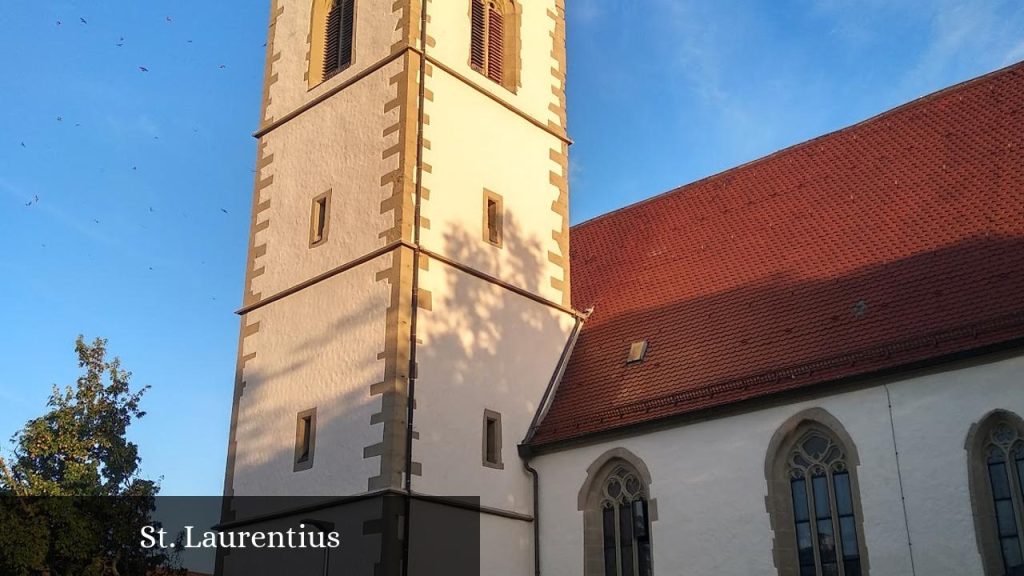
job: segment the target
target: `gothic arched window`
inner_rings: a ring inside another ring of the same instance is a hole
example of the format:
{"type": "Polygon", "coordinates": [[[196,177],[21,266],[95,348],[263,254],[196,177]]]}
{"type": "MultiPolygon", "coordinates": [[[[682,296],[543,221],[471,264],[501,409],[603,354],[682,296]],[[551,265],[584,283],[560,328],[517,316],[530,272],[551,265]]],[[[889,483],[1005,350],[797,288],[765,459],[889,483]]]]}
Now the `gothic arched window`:
{"type": "Polygon", "coordinates": [[[626,450],[616,448],[602,456],[589,468],[587,480],[580,492],[579,505],[584,514],[584,536],[585,544],[584,575],[589,576],[648,576],[652,575],[651,522],[655,519],[654,507],[649,495],[650,475],[642,462],[626,450]]]}
{"type": "Polygon", "coordinates": [[[851,441],[837,421],[823,410],[814,409],[794,417],[776,433],[769,451],[766,469],[769,488],[769,511],[775,536],[775,562],[781,576],[863,576],[867,574],[866,551],[863,544],[862,523],[856,476],[857,457],[851,441]]]}
{"type": "Polygon", "coordinates": [[[519,8],[514,0],[470,0],[471,6],[470,14],[471,28],[470,63],[472,68],[492,80],[513,91],[518,85],[518,48],[519,8]]]}
{"type": "Polygon", "coordinates": [[[310,57],[308,76],[310,85],[315,85],[328,79],[345,69],[353,62],[355,15],[355,0],[314,0],[312,15],[310,57]]]}
{"type": "Polygon", "coordinates": [[[986,576],[1024,576],[1024,498],[1024,422],[1014,414],[996,410],[972,428],[968,438],[970,484],[976,531],[986,576]]]}
{"type": "Polygon", "coordinates": [[[860,556],[850,479],[843,449],[828,433],[819,429],[811,429],[804,434],[790,452],[790,483],[797,542],[797,549],[801,576],[830,575],[860,576],[860,556]]]}

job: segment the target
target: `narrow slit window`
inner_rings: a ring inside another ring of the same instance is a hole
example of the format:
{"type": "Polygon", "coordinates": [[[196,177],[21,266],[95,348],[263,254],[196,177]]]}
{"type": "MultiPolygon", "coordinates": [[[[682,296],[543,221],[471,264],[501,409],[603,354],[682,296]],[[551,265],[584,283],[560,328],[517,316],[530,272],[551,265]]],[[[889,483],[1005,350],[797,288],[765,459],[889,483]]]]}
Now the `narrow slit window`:
{"type": "Polygon", "coordinates": [[[313,200],[311,212],[310,238],[310,246],[312,247],[320,245],[326,241],[328,232],[330,213],[330,191],[317,197],[313,200]]]}
{"type": "Polygon", "coordinates": [[[498,218],[499,218],[497,202],[489,199],[487,203],[487,216],[488,238],[491,243],[498,244],[500,239],[499,232],[498,218]]]}
{"type": "Polygon", "coordinates": [[[310,456],[310,445],[312,429],[311,416],[306,416],[300,419],[300,440],[300,454],[298,460],[300,462],[304,462],[308,460],[310,456]]]}
{"type": "Polygon", "coordinates": [[[294,471],[306,470],[312,467],[315,447],[316,419],[316,408],[299,413],[297,417],[296,430],[295,455],[294,471]]]}
{"type": "Polygon", "coordinates": [[[501,247],[503,242],[503,210],[501,197],[489,191],[485,191],[484,204],[484,239],[491,244],[496,246],[501,247]]]}
{"type": "Polygon", "coordinates": [[[499,413],[488,410],[485,410],[484,416],[483,435],[483,465],[487,467],[503,469],[501,453],[502,436],[501,431],[501,417],[499,413]]]}

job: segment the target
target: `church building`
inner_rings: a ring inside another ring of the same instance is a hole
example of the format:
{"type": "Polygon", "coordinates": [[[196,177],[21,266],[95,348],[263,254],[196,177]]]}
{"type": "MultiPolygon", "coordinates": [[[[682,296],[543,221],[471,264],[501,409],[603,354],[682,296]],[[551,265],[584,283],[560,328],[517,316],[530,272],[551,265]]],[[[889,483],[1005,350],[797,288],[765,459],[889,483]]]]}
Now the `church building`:
{"type": "MultiPolygon", "coordinates": [[[[317,497],[323,509],[379,502],[375,515],[343,536],[375,556],[366,566],[310,554],[300,574],[412,574],[413,501],[460,508],[458,497],[478,497],[479,574],[498,576],[776,575],[781,576],[1022,576],[1024,566],[1024,64],[1014,65],[917,100],[854,125],[569,228],[565,0],[272,0],[256,176],[225,484],[224,527],[245,527],[264,517],[245,509],[244,496],[317,497]]],[[[248,573],[233,550],[218,557],[218,574],[248,573]]]]}

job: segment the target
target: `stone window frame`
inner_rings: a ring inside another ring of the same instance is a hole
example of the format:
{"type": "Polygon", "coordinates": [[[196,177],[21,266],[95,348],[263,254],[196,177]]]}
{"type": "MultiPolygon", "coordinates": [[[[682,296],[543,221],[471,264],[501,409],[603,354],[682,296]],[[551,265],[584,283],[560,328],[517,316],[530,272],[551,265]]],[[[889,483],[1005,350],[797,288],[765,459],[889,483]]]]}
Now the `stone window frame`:
{"type": "Polygon", "coordinates": [[[470,27],[470,44],[467,63],[470,68],[489,80],[498,84],[515,95],[521,85],[521,33],[522,13],[521,0],[467,0],[467,16],[470,27]],[[498,83],[487,74],[487,63],[488,42],[486,38],[488,27],[488,8],[493,5],[501,14],[503,23],[502,54],[502,80],[498,83]],[[473,58],[473,6],[478,3],[483,6],[484,20],[484,64],[481,68],[475,64],[473,58]]]}
{"type": "Polygon", "coordinates": [[[330,75],[324,75],[324,65],[326,57],[327,30],[328,18],[335,0],[312,0],[308,44],[309,50],[307,60],[308,69],[306,73],[307,87],[310,90],[350,69],[355,62],[357,57],[356,28],[358,28],[359,0],[350,0],[353,4],[353,21],[351,55],[349,63],[345,66],[336,70],[330,75]]]}
{"type": "Polygon", "coordinates": [[[787,419],[776,431],[770,441],[766,452],[765,475],[768,490],[765,500],[773,537],[772,544],[773,561],[779,576],[800,576],[789,468],[789,453],[808,431],[814,429],[827,434],[842,447],[849,477],[861,565],[861,576],[870,576],[870,563],[864,528],[864,517],[861,502],[858,471],[860,464],[857,448],[852,438],[838,419],[824,409],[815,407],[801,411],[787,419]]]}
{"type": "Polygon", "coordinates": [[[482,237],[485,242],[498,248],[503,248],[504,230],[504,212],[503,197],[499,194],[491,190],[485,188],[483,191],[482,212],[482,237]],[[492,241],[490,235],[491,230],[489,214],[489,208],[492,201],[496,206],[496,223],[497,241],[492,241]]]}
{"type": "MultiPolygon", "coordinates": [[[[996,409],[989,412],[971,426],[968,432],[964,447],[967,452],[967,465],[969,489],[976,540],[985,576],[1002,576],[1004,572],[1002,554],[996,524],[995,506],[990,481],[986,453],[991,433],[996,426],[1005,423],[1016,429],[1019,436],[1024,437],[1024,419],[1012,411],[1001,409],[996,409]]],[[[1011,488],[1020,503],[1017,510],[1018,534],[1024,535],[1024,491],[1010,476],[1011,488]]]]}
{"type": "Polygon", "coordinates": [[[293,472],[298,472],[311,469],[313,466],[315,451],[317,423],[317,409],[315,407],[298,413],[296,419],[295,450],[294,457],[293,472]],[[306,451],[303,441],[303,429],[304,421],[309,418],[308,451],[306,451]]]}
{"type": "Polygon", "coordinates": [[[319,247],[327,242],[329,233],[331,220],[332,190],[328,190],[312,199],[311,208],[309,236],[309,248],[319,247]],[[324,226],[319,238],[317,238],[317,232],[318,216],[322,211],[324,215],[324,226]],[[323,201],[323,208],[319,207],[323,201]]]}
{"type": "Polygon", "coordinates": [[[602,511],[600,504],[603,497],[603,484],[607,477],[619,466],[624,466],[638,476],[642,482],[648,506],[648,517],[651,552],[653,558],[654,540],[654,523],[658,520],[657,501],[653,496],[652,488],[653,482],[651,474],[643,460],[625,448],[619,447],[608,450],[601,455],[588,467],[586,478],[578,493],[577,510],[583,513],[584,549],[584,576],[604,576],[604,553],[602,511]]]}
{"type": "Polygon", "coordinates": [[[502,430],[502,417],[500,413],[485,408],[483,415],[482,426],[482,466],[490,468],[503,470],[504,466],[502,456],[503,449],[502,430]],[[496,459],[491,461],[488,457],[488,426],[489,422],[495,422],[495,427],[496,459]]]}

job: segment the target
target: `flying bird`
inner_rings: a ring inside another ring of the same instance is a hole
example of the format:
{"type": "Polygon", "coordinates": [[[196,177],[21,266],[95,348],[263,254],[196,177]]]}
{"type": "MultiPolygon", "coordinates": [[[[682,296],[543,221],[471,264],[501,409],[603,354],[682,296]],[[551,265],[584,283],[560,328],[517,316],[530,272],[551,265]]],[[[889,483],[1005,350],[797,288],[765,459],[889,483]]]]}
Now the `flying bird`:
{"type": "Polygon", "coordinates": [[[63,23],[59,20],[57,20],[56,23],[57,26],[61,26],[62,24],[63,23]]]}
{"type": "Polygon", "coordinates": [[[33,199],[25,204],[26,207],[32,206],[33,204],[38,203],[39,199],[37,195],[34,195],[33,199]]]}
{"type": "Polygon", "coordinates": [[[226,209],[222,208],[220,209],[223,213],[228,214],[228,211],[226,209]]]}
{"type": "Polygon", "coordinates": [[[62,122],[63,120],[62,116],[57,116],[56,119],[58,122],[62,122]]]}
{"type": "Polygon", "coordinates": [[[100,221],[97,219],[93,219],[93,222],[96,224],[100,224],[100,221]]]}
{"type": "Polygon", "coordinates": [[[22,148],[26,148],[26,146],[24,142],[21,142],[20,144],[22,148]]]}
{"type": "Polygon", "coordinates": [[[224,69],[227,67],[223,64],[222,64],[220,65],[219,66],[220,69],[224,69]]]}
{"type": "Polygon", "coordinates": [[[142,72],[148,72],[149,70],[148,68],[141,66],[139,66],[139,70],[142,72]]]}
{"type": "Polygon", "coordinates": [[[88,24],[88,23],[84,17],[80,17],[80,22],[83,24],[88,24]]]}
{"type": "Polygon", "coordinates": [[[170,23],[172,22],[172,18],[170,16],[166,16],[166,20],[169,24],[170,23]]]}

